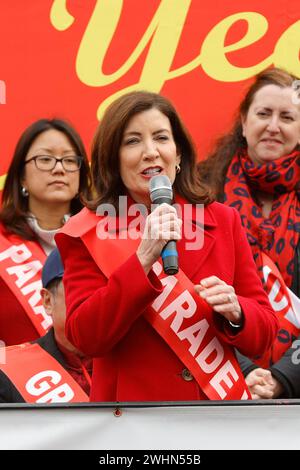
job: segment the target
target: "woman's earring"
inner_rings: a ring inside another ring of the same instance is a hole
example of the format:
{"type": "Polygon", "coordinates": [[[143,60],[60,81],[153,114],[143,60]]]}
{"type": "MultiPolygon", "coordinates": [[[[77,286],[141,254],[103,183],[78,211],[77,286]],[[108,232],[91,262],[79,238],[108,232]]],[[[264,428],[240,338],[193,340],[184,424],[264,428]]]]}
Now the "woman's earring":
{"type": "Polygon", "coordinates": [[[24,187],[21,188],[21,193],[24,198],[29,196],[29,194],[28,190],[24,187]]]}
{"type": "Polygon", "coordinates": [[[176,171],[177,174],[180,173],[181,169],[179,162],[178,165],[177,163],[175,167],[176,171]]]}

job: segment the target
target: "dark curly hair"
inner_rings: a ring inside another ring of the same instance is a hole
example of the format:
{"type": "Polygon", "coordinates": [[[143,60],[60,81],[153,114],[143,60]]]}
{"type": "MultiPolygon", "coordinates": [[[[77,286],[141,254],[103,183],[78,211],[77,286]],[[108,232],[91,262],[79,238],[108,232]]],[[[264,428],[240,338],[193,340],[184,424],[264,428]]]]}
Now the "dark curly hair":
{"type": "Polygon", "coordinates": [[[96,197],[86,205],[94,212],[99,204],[106,203],[112,203],[118,210],[118,197],[127,193],[120,176],[119,167],[119,152],[124,132],[130,120],[137,114],[153,108],[157,109],[169,119],[176,147],[181,156],[181,171],[176,176],[174,186],[176,193],[182,196],[190,202],[207,204],[212,200],[208,188],[199,180],[196,169],[196,152],[191,137],[178,115],[173,105],[164,97],[158,94],[146,91],[135,91],[121,96],[108,107],[101,122],[96,131],[93,142],[91,157],[91,168],[96,197]]]}

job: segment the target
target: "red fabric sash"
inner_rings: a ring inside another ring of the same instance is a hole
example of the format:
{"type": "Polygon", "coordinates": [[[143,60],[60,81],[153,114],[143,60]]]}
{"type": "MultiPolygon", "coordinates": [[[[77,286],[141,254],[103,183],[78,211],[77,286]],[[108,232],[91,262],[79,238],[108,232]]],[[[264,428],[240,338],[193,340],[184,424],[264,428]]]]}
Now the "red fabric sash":
{"type": "Polygon", "coordinates": [[[16,235],[9,235],[7,238],[0,233],[0,274],[7,285],[22,306],[40,336],[44,335],[52,324],[52,319],[45,311],[41,301],[40,290],[42,287],[41,276],[41,272],[46,256],[39,244],[33,241],[22,240],[16,235]]]}
{"type": "Polygon", "coordinates": [[[294,340],[300,335],[300,299],[288,289],[278,269],[272,260],[264,253],[262,253],[263,267],[263,271],[265,282],[265,286],[271,306],[277,314],[279,322],[279,332],[271,348],[255,362],[262,367],[267,368],[278,361],[289,348],[294,340]]]}
{"type": "MultiPolygon", "coordinates": [[[[176,276],[166,276],[163,272],[161,264],[157,261],[152,267],[165,288],[145,313],[145,317],[194,376],[206,396],[212,400],[228,400],[251,399],[250,395],[237,362],[232,348],[218,340],[215,330],[211,325],[212,310],[203,299],[194,292],[194,286],[181,270],[176,276]]],[[[68,223],[61,231],[73,237],[75,233],[80,233],[81,238],[98,266],[107,278],[136,251],[140,241],[124,235],[125,226],[120,233],[122,238],[99,240],[96,235],[96,223],[104,220],[94,214],[86,212],[84,220],[80,219],[80,226],[76,224],[77,219],[72,221],[72,229],[68,231],[68,223]],[[84,234],[82,229],[83,225],[89,229],[84,234]]]]}
{"type": "Polygon", "coordinates": [[[0,368],[8,377],[17,389],[23,398],[27,403],[89,402],[89,398],[79,385],[57,360],[37,344],[26,343],[21,345],[7,347],[5,352],[6,354],[6,364],[0,364],[0,368]]]}
{"type": "Polygon", "coordinates": [[[294,260],[295,248],[299,242],[300,224],[300,204],[299,200],[300,194],[300,155],[298,150],[277,160],[260,165],[254,164],[246,154],[235,155],[232,160],[227,172],[225,187],[225,204],[235,208],[239,211],[242,223],[247,235],[259,273],[263,282],[262,271],[262,259],[261,252],[266,252],[278,266],[286,285],[291,286],[294,272],[294,260]],[[272,207],[269,217],[265,218],[262,212],[262,207],[255,201],[254,196],[258,190],[274,195],[272,207]]]}

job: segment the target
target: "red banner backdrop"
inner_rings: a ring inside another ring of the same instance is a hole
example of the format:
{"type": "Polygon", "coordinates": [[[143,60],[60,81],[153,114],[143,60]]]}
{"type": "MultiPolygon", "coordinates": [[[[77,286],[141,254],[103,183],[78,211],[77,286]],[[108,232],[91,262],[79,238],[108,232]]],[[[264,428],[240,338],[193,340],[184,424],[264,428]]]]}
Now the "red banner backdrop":
{"type": "Polygon", "coordinates": [[[272,64],[285,68],[299,76],[300,16],[300,0],[230,0],[213,0],[206,2],[197,0],[1,0],[0,5],[0,184],[1,188],[17,140],[23,130],[34,120],[44,117],[61,117],[69,120],[80,132],[88,149],[94,132],[105,106],[119,94],[134,89],[146,89],[162,93],[173,101],[192,134],[198,148],[200,159],[206,155],[215,138],[228,129],[241,97],[252,76],[272,64]]]}

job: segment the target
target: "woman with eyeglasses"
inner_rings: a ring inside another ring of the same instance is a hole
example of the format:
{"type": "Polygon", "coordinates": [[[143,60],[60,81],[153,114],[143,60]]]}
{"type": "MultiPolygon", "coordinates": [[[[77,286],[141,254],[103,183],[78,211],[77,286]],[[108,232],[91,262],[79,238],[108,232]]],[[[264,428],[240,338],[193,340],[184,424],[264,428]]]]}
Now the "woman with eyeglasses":
{"type": "Polygon", "coordinates": [[[7,175],[2,197],[2,208],[0,214],[0,338],[6,346],[36,339],[45,333],[51,324],[51,320],[43,309],[39,292],[41,287],[40,274],[45,259],[55,246],[54,236],[70,216],[80,211],[83,206],[81,200],[89,197],[91,184],[89,166],[83,143],[79,135],[67,122],[57,119],[42,119],[33,123],[24,131],[17,144],[7,175]]]}

